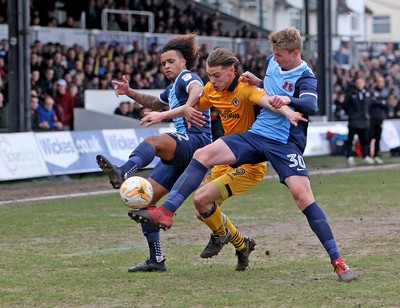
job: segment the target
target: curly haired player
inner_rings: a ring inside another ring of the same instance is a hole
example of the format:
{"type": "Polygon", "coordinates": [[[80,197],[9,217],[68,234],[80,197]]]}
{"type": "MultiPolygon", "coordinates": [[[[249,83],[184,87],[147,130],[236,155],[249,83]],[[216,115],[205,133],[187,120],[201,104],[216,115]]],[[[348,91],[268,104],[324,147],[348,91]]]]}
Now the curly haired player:
{"type": "MultiPolygon", "coordinates": [[[[171,227],[173,215],[187,197],[198,188],[209,167],[222,164],[239,165],[259,162],[268,160],[278,174],[281,182],[288,187],[297,206],[306,217],[311,228],[317,236],[329,256],[335,272],[341,281],[349,282],[357,278],[355,274],[343,261],[325,214],[314,198],[303,154],[306,144],[308,122],[299,122],[299,126],[293,126],[285,117],[266,108],[263,108],[251,128],[245,132],[224,136],[207,146],[196,151],[188,167],[175,184],[163,205],[154,209],[137,211],[133,217],[136,221],[145,222],[167,229],[171,227]]],[[[307,63],[301,59],[302,41],[301,35],[297,29],[291,27],[269,34],[269,41],[273,53],[266,60],[266,71],[264,82],[249,72],[244,73],[244,80],[263,87],[270,96],[270,104],[277,109],[287,106],[306,115],[311,115],[316,112],[318,99],[317,88],[317,81],[307,63]]],[[[223,218],[219,207],[212,205],[211,209],[206,213],[209,220],[213,221],[216,226],[223,225],[223,218]]],[[[194,197],[195,204],[201,202],[202,195],[198,190],[194,197]]],[[[217,77],[210,74],[210,80],[212,84],[217,83],[217,77]]],[[[220,236],[225,236],[225,231],[222,227],[220,236]]]]}
{"type": "MultiPolygon", "coordinates": [[[[149,207],[154,207],[157,202],[170,191],[175,182],[187,166],[196,150],[212,142],[209,108],[201,112],[195,111],[191,122],[187,123],[183,117],[173,118],[176,133],[165,133],[147,137],[133,150],[125,164],[119,167],[111,163],[108,159],[101,155],[97,155],[96,159],[99,166],[108,176],[111,184],[115,189],[119,188],[124,180],[152,162],[155,156],[160,157],[160,161],[155,167],[148,178],[153,187],[154,195],[149,207]]],[[[188,35],[177,36],[167,42],[160,52],[160,61],[164,74],[172,82],[158,97],[140,93],[130,88],[127,79],[124,75],[122,81],[112,81],[117,95],[126,95],[146,107],[156,110],[161,110],[168,104],[172,118],[176,109],[185,104],[192,105],[196,103],[203,90],[203,84],[200,78],[190,70],[196,66],[199,58],[199,50],[195,46],[195,34],[186,34],[188,35]]],[[[128,272],[147,271],[166,271],[165,259],[162,253],[160,239],[159,228],[149,225],[142,225],[143,234],[146,238],[149,246],[150,256],[143,264],[129,268],[128,272]]]]}
{"type": "MultiPolygon", "coordinates": [[[[243,237],[227,216],[223,215],[224,224],[215,224],[214,219],[209,219],[208,214],[213,205],[218,206],[225,200],[232,196],[246,192],[261,182],[266,172],[266,161],[254,164],[245,164],[235,168],[228,165],[214,166],[205,181],[206,185],[199,189],[198,193],[202,196],[196,199],[195,205],[198,210],[197,217],[209,226],[212,231],[211,237],[207,245],[200,255],[203,259],[216,256],[226,243],[231,242],[235,248],[238,261],[235,270],[242,271],[248,267],[250,254],[256,245],[254,239],[250,237],[243,237]]],[[[263,89],[242,82],[235,68],[240,63],[233,53],[223,48],[218,48],[210,52],[206,62],[209,76],[214,82],[209,82],[205,85],[203,94],[199,100],[198,108],[203,109],[214,107],[218,109],[220,114],[223,128],[226,136],[233,133],[244,132],[249,129],[255,120],[257,108],[255,106],[271,107],[268,101],[269,97],[263,89]]],[[[168,113],[151,112],[143,120],[148,122],[148,126],[162,121],[168,113]]],[[[301,119],[301,115],[293,111],[288,107],[284,107],[279,111],[293,120],[293,123],[301,119]]],[[[128,215],[135,217],[135,212],[131,211],[128,215]]]]}

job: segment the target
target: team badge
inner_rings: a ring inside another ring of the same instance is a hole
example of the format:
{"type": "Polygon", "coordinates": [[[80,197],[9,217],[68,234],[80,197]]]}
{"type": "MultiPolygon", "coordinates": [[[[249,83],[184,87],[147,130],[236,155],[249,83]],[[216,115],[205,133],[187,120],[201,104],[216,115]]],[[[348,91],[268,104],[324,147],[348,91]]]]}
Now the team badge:
{"type": "Polygon", "coordinates": [[[186,73],[186,74],[182,76],[182,78],[184,81],[188,81],[188,80],[192,79],[192,77],[191,73],[186,73]]]}
{"type": "Polygon", "coordinates": [[[237,98],[233,98],[232,101],[233,105],[236,107],[240,106],[238,105],[240,104],[238,99],[237,98]]]}
{"type": "Polygon", "coordinates": [[[289,92],[292,92],[293,88],[293,83],[286,81],[285,81],[283,85],[283,89],[289,92]]]}
{"type": "Polygon", "coordinates": [[[245,174],[245,169],[243,168],[238,167],[240,168],[235,168],[234,176],[235,174],[235,176],[237,175],[241,175],[245,174]]]}

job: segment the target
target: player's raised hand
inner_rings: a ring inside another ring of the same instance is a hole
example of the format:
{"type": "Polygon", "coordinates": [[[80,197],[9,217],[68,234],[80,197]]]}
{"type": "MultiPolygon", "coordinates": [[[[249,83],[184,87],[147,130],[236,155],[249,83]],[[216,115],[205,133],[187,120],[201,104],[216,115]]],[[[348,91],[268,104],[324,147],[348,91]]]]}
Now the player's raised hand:
{"type": "Polygon", "coordinates": [[[128,91],[130,87],[129,88],[129,83],[125,75],[122,76],[122,81],[118,81],[114,80],[111,81],[114,86],[114,90],[116,94],[117,98],[120,95],[128,95],[128,91]]]}

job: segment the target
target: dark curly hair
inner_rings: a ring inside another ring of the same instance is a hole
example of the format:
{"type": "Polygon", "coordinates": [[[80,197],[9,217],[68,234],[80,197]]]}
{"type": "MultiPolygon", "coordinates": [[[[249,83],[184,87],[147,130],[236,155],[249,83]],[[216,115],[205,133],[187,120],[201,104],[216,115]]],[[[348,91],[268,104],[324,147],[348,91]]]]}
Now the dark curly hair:
{"type": "Polygon", "coordinates": [[[195,45],[195,40],[196,34],[190,34],[180,35],[174,38],[167,42],[161,50],[161,54],[166,52],[172,50],[179,52],[183,57],[186,61],[186,65],[187,69],[191,70],[197,66],[200,54],[199,55],[199,50],[195,45]]]}

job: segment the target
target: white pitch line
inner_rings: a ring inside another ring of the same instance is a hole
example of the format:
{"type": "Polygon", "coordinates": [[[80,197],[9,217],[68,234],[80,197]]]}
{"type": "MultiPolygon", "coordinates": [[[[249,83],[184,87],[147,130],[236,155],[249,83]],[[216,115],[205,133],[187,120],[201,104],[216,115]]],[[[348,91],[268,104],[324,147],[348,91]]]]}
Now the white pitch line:
{"type": "MultiPolygon", "coordinates": [[[[58,195],[47,196],[41,197],[29,198],[16,200],[12,200],[0,201],[0,206],[3,205],[15,203],[19,203],[39,201],[52,200],[59,199],[80,197],[101,195],[108,194],[116,193],[116,190],[108,190],[104,191],[98,191],[81,193],[58,195]]],[[[395,164],[378,165],[364,166],[354,167],[335,169],[328,169],[324,170],[316,169],[318,170],[309,171],[309,176],[316,175],[326,175],[340,173],[350,173],[356,171],[367,171],[374,170],[393,169],[400,168],[400,162],[395,164]]],[[[264,179],[274,179],[278,178],[278,175],[267,175],[264,179]]]]}
{"type": "Polygon", "coordinates": [[[15,200],[0,201],[0,205],[3,205],[13,203],[20,203],[38,201],[53,200],[58,199],[71,198],[80,197],[91,196],[109,194],[117,192],[114,190],[108,190],[104,191],[99,191],[80,193],[71,194],[57,195],[38,197],[15,200]]]}
{"type": "MultiPolygon", "coordinates": [[[[376,170],[395,169],[400,168],[400,163],[394,163],[396,164],[377,165],[361,166],[355,167],[351,167],[335,169],[316,169],[308,172],[310,176],[314,175],[327,175],[339,173],[349,173],[357,171],[367,171],[376,170]]],[[[278,178],[278,175],[269,175],[264,177],[266,178],[264,179],[269,179],[278,178]]]]}

